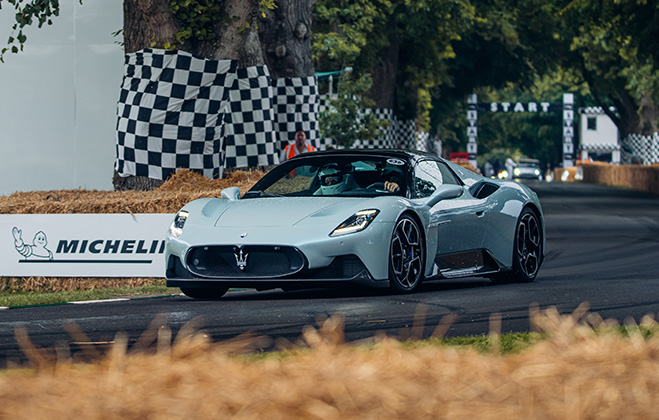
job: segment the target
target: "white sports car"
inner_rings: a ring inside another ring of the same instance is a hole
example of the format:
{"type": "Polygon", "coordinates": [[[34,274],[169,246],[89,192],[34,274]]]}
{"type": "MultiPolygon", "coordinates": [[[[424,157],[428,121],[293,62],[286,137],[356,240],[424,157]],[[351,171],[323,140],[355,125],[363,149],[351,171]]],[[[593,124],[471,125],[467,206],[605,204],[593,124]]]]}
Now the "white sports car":
{"type": "Polygon", "coordinates": [[[180,288],[184,294],[194,298],[213,299],[221,297],[231,287],[264,289],[279,288],[286,290],[322,285],[357,283],[389,287],[397,293],[413,292],[423,280],[464,277],[485,276],[495,281],[533,281],[543,261],[544,229],[542,210],[536,194],[526,186],[513,182],[486,178],[436,156],[424,153],[398,150],[345,150],[302,154],[274,168],[242,196],[237,186],[223,190],[220,197],[194,200],[179,211],[169,229],[166,250],[167,286],[180,288]]]}

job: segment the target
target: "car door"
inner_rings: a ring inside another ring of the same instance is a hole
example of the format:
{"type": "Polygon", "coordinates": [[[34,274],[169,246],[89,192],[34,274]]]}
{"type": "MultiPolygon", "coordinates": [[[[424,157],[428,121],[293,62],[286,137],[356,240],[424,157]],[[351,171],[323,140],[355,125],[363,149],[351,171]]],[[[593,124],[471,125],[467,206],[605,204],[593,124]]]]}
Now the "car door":
{"type": "MultiPolygon", "coordinates": [[[[436,243],[435,261],[440,271],[447,271],[480,268],[483,264],[481,252],[487,231],[487,214],[485,200],[474,198],[466,187],[464,192],[460,197],[440,201],[429,210],[430,215],[429,234],[433,237],[428,239],[436,243]]],[[[430,197],[439,186],[448,184],[463,185],[459,179],[444,162],[429,159],[418,162],[414,169],[414,192],[417,198],[430,197]]]]}

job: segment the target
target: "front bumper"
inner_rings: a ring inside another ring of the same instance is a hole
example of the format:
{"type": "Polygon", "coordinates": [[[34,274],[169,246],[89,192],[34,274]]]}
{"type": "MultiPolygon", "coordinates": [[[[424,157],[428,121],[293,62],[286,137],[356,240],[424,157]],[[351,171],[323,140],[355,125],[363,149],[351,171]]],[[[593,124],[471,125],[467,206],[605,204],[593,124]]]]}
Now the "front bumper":
{"type": "MultiPolygon", "coordinates": [[[[166,287],[210,287],[214,286],[265,289],[280,287],[285,288],[302,288],[329,284],[353,283],[371,286],[388,286],[388,280],[377,281],[373,278],[362,261],[356,255],[344,255],[335,257],[331,263],[326,267],[310,269],[305,261],[302,267],[288,274],[268,276],[264,275],[263,268],[258,267],[253,270],[246,269],[238,273],[228,267],[225,272],[233,271],[229,276],[215,277],[217,276],[204,277],[185,268],[178,257],[174,255],[170,255],[167,262],[166,279],[166,287]]],[[[298,264],[294,260],[293,265],[298,264]]]]}

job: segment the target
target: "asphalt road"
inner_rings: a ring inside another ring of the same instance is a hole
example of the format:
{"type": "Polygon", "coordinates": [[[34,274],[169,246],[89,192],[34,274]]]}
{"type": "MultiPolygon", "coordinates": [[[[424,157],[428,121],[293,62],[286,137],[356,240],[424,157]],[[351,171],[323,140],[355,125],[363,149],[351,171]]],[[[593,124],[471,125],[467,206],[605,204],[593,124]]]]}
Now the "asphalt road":
{"type": "Polygon", "coordinates": [[[35,346],[80,349],[80,342],[112,342],[117,332],[126,332],[133,344],[159,315],[175,333],[193,318],[215,340],[227,339],[249,331],[272,339],[265,349],[273,348],[281,337],[295,342],[305,326],[317,326],[319,319],[339,314],[345,318],[345,334],[348,341],[373,338],[378,332],[404,338],[413,334],[429,336],[445,315],[453,312],[459,316],[448,332],[448,336],[488,334],[491,313],[502,314],[502,332],[528,331],[529,306],[536,304],[543,308],[554,306],[562,313],[570,313],[584,301],[603,318],[614,318],[621,322],[630,316],[638,322],[644,315],[659,313],[659,197],[639,192],[585,184],[529,183],[539,194],[545,215],[547,242],[546,259],[535,282],[528,284],[493,285],[487,280],[477,278],[424,284],[418,293],[401,296],[375,290],[325,290],[286,292],[276,290],[264,292],[246,291],[229,292],[221,301],[195,301],[184,296],[78,305],[49,306],[0,310],[0,364],[24,359],[14,336],[16,327],[24,327],[35,346]],[[423,328],[412,330],[416,312],[425,313],[423,328]],[[87,337],[69,334],[67,324],[76,325],[87,337]]]}

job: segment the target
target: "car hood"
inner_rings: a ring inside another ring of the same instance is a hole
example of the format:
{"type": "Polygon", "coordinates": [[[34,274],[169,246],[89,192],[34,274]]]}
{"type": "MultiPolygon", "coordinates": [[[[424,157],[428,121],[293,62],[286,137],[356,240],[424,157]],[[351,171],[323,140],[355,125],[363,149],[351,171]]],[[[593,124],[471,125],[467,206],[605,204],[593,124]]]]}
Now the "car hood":
{"type": "Polygon", "coordinates": [[[305,197],[275,197],[271,198],[254,198],[239,200],[232,202],[216,221],[215,225],[238,227],[244,226],[255,227],[281,227],[292,226],[309,217],[333,217],[342,218],[339,222],[348,217],[356,211],[361,210],[364,205],[368,206],[366,198],[305,197]]]}

